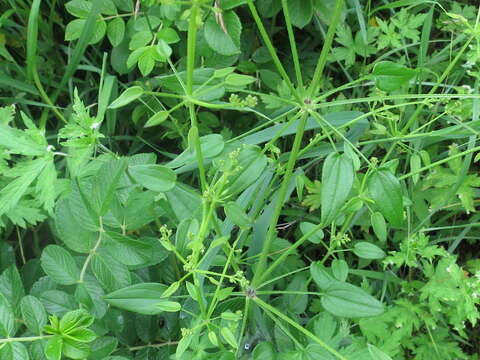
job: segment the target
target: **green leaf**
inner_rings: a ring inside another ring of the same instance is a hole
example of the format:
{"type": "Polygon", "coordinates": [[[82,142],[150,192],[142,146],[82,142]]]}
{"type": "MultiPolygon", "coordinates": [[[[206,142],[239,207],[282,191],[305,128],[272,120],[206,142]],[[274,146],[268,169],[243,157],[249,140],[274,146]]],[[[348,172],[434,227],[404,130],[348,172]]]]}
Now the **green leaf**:
{"type": "Polygon", "coordinates": [[[0,337],[8,338],[14,335],[15,323],[15,319],[14,314],[10,305],[7,300],[0,291],[0,337]]]}
{"type": "Polygon", "coordinates": [[[312,18],[313,14],[313,5],[312,0],[288,0],[287,5],[288,3],[288,8],[292,23],[294,25],[297,27],[302,28],[309,24],[312,18]]]}
{"type": "Polygon", "coordinates": [[[392,358],[388,355],[373,345],[369,344],[367,345],[368,349],[368,350],[372,358],[372,360],[392,360],[392,358]]]}
{"type": "Polygon", "coordinates": [[[225,204],[224,207],[225,213],[228,219],[233,223],[241,228],[248,229],[252,224],[252,220],[248,216],[243,208],[237,203],[232,201],[225,204]]]}
{"type": "Polygon", "coordinates": [[[386,255],[382,249],[381,249],[377,246],[371,243],[367,242],[357,242],[354,246],[353,252],[359,257],[361,258],[368,259],[383,259],[386,255]]]}
{"type": "Polygon", "coordinates": [[[0,216],[17,205],[23,195],[25,194],[29,187],[41,172],[47,163],[43,158],[28,161],[16,166],[15,169],[16,178],[5,186],[0,191],[0,216]]]}
{"type": "Polygon", "coordinates": [[[270,342],[262,342],[255,346],[255,347],[253,351],[253,360],[275,360],[276,358],[276,351],[272,343],[270,342]]]}
{"type": "Polygon", "coordinates": [[[331,284],[336,282],[336,281],[331,274],[320,261],[316,261],[318,262],[312,262],[310,266],[310,271],[311,275],[315,282],[321,290],[328,288],[331,284]]]}
{"type": "Polygon", "coordinates": [[[91,343],[91,352],[88,358],[90,360],[105,359],[109,355],[116,349],[118,344],[118,340],[114,337],[108,336],[104,336],[98,338],[91,343]]]}
{"type": "Polygon", "coordinates": [[[215,18],[215,14],[212,12],[205,22],[204,29],[204,33],[205,39],[210,48],[219,54],[228,56],[235,55],[240,53],[240,38],[242,30],[242,26],[239,17],[232,11],[222,12],[224,25],[227,32],[227,34],[217,22],[215,18]]]}
{"type": "Polygon", "coordinates": [[[331,267],[332,273],[334,277],[338,280],[342,282],[346,280],[348,275],[349,269],[347,262],[344,260],[338,259],[334,259],[332,262],[331,267]]]}
{"type": "Polygon", "coordinates": [[[36,297],[29,295],[21,299],[20,305],[22,316],[26,326],[30,331],[37,335],[41,335],[43,328],[47,323],[47,314],[43,305],[36,297]]]}
{"type": "Polygon", "coordinates": [[[256,78],[251,76],[233,73],[228,75],[227,75],[225,79],[225,84],[228,85],[236,87],[243,87],[250,84],[255,82],[256,78]]]}
{"type": "Polygon", "coordinates": [[[0,277],[0,293],[12,307],[16,311],[19,304],[25,293],[21,277],[15,265],[11,265],[4,271],[0,277]]]}
{"type": "Polygon", "coordinates": [[[11,127],[0,123],[0,146],[6,148],[11,152],[15,154],[19,154],[29,156],[36,156],[43,155],[47,152],[47,148],[36,142],[29,136],[23,131],[11,127]]]}
{"type": "Polygon", "coordinates": [[[145,239],[136,239],[114,232],[107,231],[105,234],[105,238],[102,244],[102,250],[106,251],[110,255],[123,264],[130,266],[135,266],[147,263],[151,261],[154,254],[154,243],[145,239]]]}
{"type": "Polygon", "coordinates": [[[107,26],[107,36],[112,46],[115,47],[119,45],[122,41],[124,37],[125,33],[125,24],[123,19],[119,17],[117,17],[110,21],[107,26]]]}
{"type": "Polygon", "coordinates": [[[142,75],[145,76],[149,75],[153,69],[155,65],[155,63],[157,52],[155,48],[148,46],[150,47],[144,48],[144,50],[141,54],[138,59],[138,67],[142,75]]]}
{"type": "Polygon", "coordinates": [[[145,124],[144,127],[146,128],[156,126],[164,122],[169,116],[169,112],[167,111],[158,111],[152,116],[151,116],[145,124]]]}
{"type": "Polygon", "coordinates": [[[114,109],[122,107],[137,99],[143,95],[144,91],[140,86],[134,86],[127,89],[116,99],[109,105],[109,108],[114,109]]]}
{"type": "Polygon", "coordinates": [[[79,18],[86,18],[91,10],[91,4],[89,1],[83,0],[74,0],[67,2],[65,5],[66,10],[72,15],[79,18]]]}
{"type": "Polygon", "coordinates": [[[404,85],[408,83],[417,73],[417,71],[404,66],[399,63],[395,62],[387,61],[382,61],[375,64],[374,68],[372,73],[375,79],[376,86],[381,90],[389,92],[396,90],[400,88],[404,85]]]}
{"type": "Polygon", "coordinates": [[[155,315],[165,311],[158,307],[158,303],[166,301],[161,299],[162,295],[167,288],[167,286],[159,283],[141,283],[124,288],[113,292],[105,296],[105,301],[106,301],[113,306],[126,310],[146,315],[155,315]]]}
{"type": "Polygon", "coordinates": [[[48,359],[49,360],[59,360],[61,359],[63,344],[63,340],[61,336],[57,335],[48,340],[47,344],[45,348],[45,354],[48,359]]]}
{"type": "MultiPolygon", "coordinates": [[[[324,237],[324,233],[322,229],[318,229],[317,231],[308,238],[309,241],[316,244],[319,244],[324,237]]],[[[300,229],[303,235],[304,235],[312,231],[313,231],[314,228],[318,226],[318,225],[308,222],[301,222],[300,225],[300,229]]]]}
{"type": "Polygon", "coordinates": [[[99,282],[106,291],[113,291],[124,287],[130,285],[131,281],[130,273],[125,266],[105,253],[99,254],[97,253],[92,257],[91,266],[92,271],[99,282]]]}
{"type": "Polygon", "coordinates": [[[136,32],[132,37],[129,43],[129,49],[133,51],[145,47],[152,41],[153,37],[152,33],[149,29],[144,31],[136,32]]]}
{"type": "Polygon", "coordinates": [[[236,349],[238,346],[238,344],[234,335],[230,329],[226,327],[222,327],[220,331],[222,336],[229,345],[236,349]]]}
{"type": "Polygon", "coordinates": [[[94,331],[89,329],[83,328],[78,328],[69,332],[68,335],[69,337],[73,338],[74,341],[76,341],[84,343],[89,343],[96,339],[96,335],[94,331]]]}
{"type": "Polygon", "coordinates": [[[165,40],[159,39],[156,48],[158,53],[162,58],[167,59],[171,56],[172,52],[172,50],[171,48],[165,40]]]}
{"type": "Polygon", "coordinates": [[[64,338],[63,349],[62,349],[64,357],[75,359],[82,360],[86,358],[89,354],[89,345],[84,343],[79,342],[66,338],[64,338]]]}
{"type": "Polygon", "coordinates": [[[78,304],[75,300],[73,296],[63,291],[55,290],[48,290],[43,292],[38,296],[40,300],[45,307],[48,313],[53,314],[57,316],[61,316],[70,311],[78,307],[78,304]]]}
{"type": "Polygon", "coordinates": [[[83,19],[75,19],[67,24],[67,26],[65,30],[65,34],[64,36],[66,41],[72,41],[77,39],[80,38],[82,32],[86,21],[83,19]]]}
{"type": "Polygon", "coordinates": [[[41,256],[41,265],[46,274],[52,278],[57,283],[63,285],[72,285],[79,281],[80,272],[72,255],[66,250],[60,246],[56,245],[48,245],[44,250],[41,256]]]}
{"type": "Polygon", "coordinates": [[[103,317],[107,311],[107,305],[103,298],[105,293],[100,285],[93,277],[87,276],[82,283],[78,284],[75,291],[75,299],[93,316],[98,319],[103,317]]]}
{"type": "Polygon", "coordinates": [[[5,344],[5,346],[4,347],[0,347],[0,359],[5,360],[29,360],[30,358],[28,351],[24,344],[19,342],[13,342],[15,343],[11,343],[5,344]]]}
{"type": "Polygon", "coordinates": [[[81,195],[78,185],[75,181],[72,185],[72,190],[69,195],[57,204],[55,211],[55,225],[59,236],[66,246],[72,250],[82,253],[88,253],[94,246],[98,238],[98,232],[99,224],[93,220],[88,210],[87,203],[86,205],[84,199],[81,195]]]}
{"type": "Polygon", "coordinates": [[[345,154],[331,153],[325,160],[322,171],[321,219],[322,225],[328,225],[335,219],[339,211],[347,199],[353,185],[354,177],[354,171],[352,161],[345,154]]]}
{"type": "Polygon", "coordinates": [[[237,194],[241,192],[256,181],[262,174],[267,166],[267,159],[266,157],[259,147],[251,145],[245,145],[241,150],[238,159],[238,166],[240,167],[240,171],[236,173],[230,183],[226,193],[231,194],[237,194]]]}
{"type": "Polygon", "coordinates": [[[171,44],[176,43],[180,41],[180,38],[177,32],[172,28],[168,27],[164,27],[157,32],[157,38],[162,40],[166,42],[167,44],[171,44]]]}
{"type": "Polygon", "coordinates": [[[400,183],[390,170],[386,168],[380,168],[371,174],[368,180],[368,191],[383,215],[393,226],[400,227],[403,222],[403,204],[402,193],[400,183]]]}
{"type": "MultiPolygon", "coordinates": [[[[205,159],[214,157],[220,154],[224,148],[225,144],[223,137],[219,134],[210,134],[201,137],[200,140],[201,150],[202,154],[205,159]]],[[[184,165],[190,165],[196,161],[196,151],[190,146],[173,160],[166,165],[171,168],[175,168],[180,167],[184,165]]]]}
{"type": "Polygon", "coordinates": [[[117,159],[108,161],[104,164],[100,168],[93,178],[92,188],[89,196],[91,196],[91,202],[98,216],[103,216],[106,214],[113,199],[119,182],[123,175],[127,167],[127,162],[125,158],[121,159],[117,159]]]}
{"type": "Polygon", "coordinates": [[[93,323],[94,319],[85,309],[80,309],[76,310],[70,311],[63,316],[59,323],[59,330],[65,334],[69,334],[70,332],[80,328],[85,328],[89,326],[93,323]]]}
{"type": "Polygon", "coordinates": [[[146,164],[144,165],[139,165],[129,166],[128,171],[132,178],[137,182],[146,188],[153,191],[161,192],[165,192],[171,190],[175,186],[176,180],[176,175],[174,171],[164,166],[153,164],[146,164]]]}
{"type": "Polygon", "coordinates": [[[342,282],[334,282],[324,289],[325,294],[321,299],[321,303],[325,309],[334,315],[342,317],[353,318],[376,316],[380,315],[384,312],[384,308],[381,302],[365,292],[360,288],[348,283],[342,282]]]}
{"type": "Polygon", "coordinates": [[[155,306],[159,311],[164,312],[177,312],[181,310],[181,304],[177,302],[162,300],[155,304],[155,306]]]}
{"type": "Polygon", "coordinates": [[[387,239],[387,236],[388,232],[386,224],[385,219],[381,213],[379,212],[373,212],[371,216],[371,222],[373,230],[378,239],[383,243],[385,243],[387,239]]]}

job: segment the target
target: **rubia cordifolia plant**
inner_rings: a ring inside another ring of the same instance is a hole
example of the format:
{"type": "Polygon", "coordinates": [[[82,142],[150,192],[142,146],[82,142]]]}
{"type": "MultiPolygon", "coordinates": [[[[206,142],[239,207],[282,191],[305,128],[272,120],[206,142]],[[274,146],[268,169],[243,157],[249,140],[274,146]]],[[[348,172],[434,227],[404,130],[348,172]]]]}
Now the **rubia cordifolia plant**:
{"type": "Polygon", "coordinates": [[[64,6],[73,19],[65,26],[65,40],[75,42],[70,60],[54,91],[44,86],[38,55],[39,26],[45,26],[40,0],[34,0],[27,12],[26,76],[36,87],[12,82],[13,64],[0,79],[0,84],[11,84],[40,98],[45,106],[36,122],[23,104],[0,109],[0,221],[4,239],[0,243],[0,359],[9,359],[292,359],[468,359],[474,348],[480,289],[478,260],[467,254],[461,261],[454,255],[479,223],[475,210],[480,182],[472,167],[478,147],[478,68],[479,15],[470,8],[415,1],[368,4],[365,17],[360,1],[254,0],[128,1],[72,0],[64,6]],[[449,47],[430,49],[439,39],[429,39],[434,25],[447,32],[463,31],[462,38],[449,47]],[[89,45],[97,46],[106,35],[112,54],[91,51],[92,60],[82,64],[85,78],[72,78],[89,45]],[[95,82],[96,104],[85,106],[90,91],[79,90],[95,82]],[[53,105],[65,100],[66,85],[70,86],[72,105],[65,109],[53,105]],[[312,34],[323,38],[311,48],[303,38],[312,34]],[[12,243],[18,244],[19,265],[14,260],[12,243]],[[242,32],[257,48],[241,42],[242,32]],[[342,84],[329,77],[339,75],[348,80],[342,84]],[[391,22],[377,14],[391,11],[391,22]],[[285,41],[273,37],[278,30],[285,34],[285,41]],[[358,25],[352,23],[349,9],[357,15],[358,25]],[[461,79],[472,82],[467,87],[456,86],[461,79]],[[434,24],[434,12],[440,13],[441,23],[434,24]]]}

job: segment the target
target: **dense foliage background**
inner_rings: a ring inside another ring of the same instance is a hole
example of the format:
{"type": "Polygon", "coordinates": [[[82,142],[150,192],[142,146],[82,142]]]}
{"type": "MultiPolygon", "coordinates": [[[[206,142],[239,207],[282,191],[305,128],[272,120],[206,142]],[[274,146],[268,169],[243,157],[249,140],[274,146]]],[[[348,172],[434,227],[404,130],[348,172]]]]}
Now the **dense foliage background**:
{"type": "Polygon", "coordinates": [[[0,360],[253,359],[449,360],[479,358],[480,262],[477,257],[480,217],[476,211],[480,200],[479,151],[480,10],[476,1],[356,0],[7,0],[0,2],[0,152],[0,360]]]}

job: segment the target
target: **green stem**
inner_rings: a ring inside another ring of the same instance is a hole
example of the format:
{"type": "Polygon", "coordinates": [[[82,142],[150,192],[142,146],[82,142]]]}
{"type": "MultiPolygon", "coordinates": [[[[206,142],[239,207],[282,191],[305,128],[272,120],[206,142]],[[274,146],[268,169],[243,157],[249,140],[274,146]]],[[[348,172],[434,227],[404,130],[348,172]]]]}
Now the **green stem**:
{"type": "MultiPolygon", "coordinates": [[[[459,51],[453,61],[449,63],[449,64],[445,70],[442,75],[438,80],[437,84],[432,87],[428,94],[432,94],[436,92],[436,91],[440,85],[446,78],[450,73],[453,68],[457,63],[460,59],[463,54],[468,48],[470,43],[475,37],[470,37],[459,51]]],[[[423,105],[419,106],[409,119],[401,131],[402,134],[408,131],[408,130],[416,119],[420,114],[425,106],[425,104],[421,104],[423,105]]]]}
{"type": "Polygon", "coordinates": [[[344,4],[344,0],[337,0],[333,15],[327,34],[314,74],[311,85],[308,90],[309,97],[312,97],[320,87],[320,83],[326,63],[328,54],[329,54],[332,45],[336,30],[344,4]]]}
{"type": "Polygon", "coordinates": [[[453,159],[461,157],[477,151],[480,151],[480,146],[479,146],[472,148],[460,153],[453,155],[441,160],[437,161],[426,166],[420,168],[414,171],[412,171],[404,175],[399,177],[398,179],[401,180],[405,179],[435,167],[444,163],[448,162],[453,159]]]}
{"type": "Polygon", "coordinates": [[[298,53],[291,20],[287,0],[282,0],[282,5],[288,34],[292,55],[296,76],[298,86],[303,93],[303,86],[304,88],[298,53]]]}
{"type": "Polygon", "coordinates": [[[293,146],[288,160],[286,172],[283,179],[270,225],[266,237],[265,241],[255,273],[252,284],[255,288],[260,282],[259,280],[265,270],[268,254],[275,235],[276,225],[280,216],[290,181],[300,148],[304,132],[308,114],[304,113],[300,121],[295,137],[293,146]]]}
{"type": "Polygon", "coordinates": [[[102,241],[102,235],[104,231],[103,226],[103,221],[101,216],[99,219],[100,226],[99,227],[99,233],[97,241],[93,248],[89,253],[82,267],[78,283],[83,283],[85,274],[89,264],[93,256],[100,245],[102,241]]]}
{"type": "Polygon", "coordinates": [[[22,337],[0,339],[0,344],[16,342],[31,342],[46,339],[51,337],[54,335],[44,335],[42,336],[22,337]]]}
{"type": "MultiPolygon", "coordinates": [[[[195,62],[195,56],[197,32],[197,25],[196,20],[199,13],[199,7],[197,3],[193,1],[189,22],[187,41],[187,85],[186,83],[187,96],[190,101],[193,96],[193,78],[195,62]]],[[[193,102],[189,101],[188,106],[191,123],[191,130],[193,130],[193,139],[197,162],[198,162],[199,173],[202,192],[203,192],[207,189],[206,173],[204,165],[201,147],[196,114],[193,102]]]]}
{"type": "Polygon", "coordinates": [[[259,283],[270,275],[276,267],[283,263],[284,263],[285,259],[314,234],[323,228],[323,224],[319,224],[313,228],[298,240],[279,257],[269,266],[266,270],[262,271],[262,274],[258,276],[257,282],[259,283]]]}
{"type": "Polygon", "coordinates": [[[279,73],[282,77],[286,84],[289,88],[292,94],[300,104],[303,101],[291,81],[282,64],[270,39],[254,4],[253,5],[253,0],[248,0],[248,5],[251,13],[253,17],[259,31],[273,61],[279,73]]]}
{"type": "Polygon", "coordinates": [[[342,360],[348,360],[346,358],[319,338],[306,329],[290,318],[279,311],[274,307],[268,304],[257,297],[252,300],[259,306],[275,315],[279,318],[286,322],[322,347],[333,355],[342,360]]]}

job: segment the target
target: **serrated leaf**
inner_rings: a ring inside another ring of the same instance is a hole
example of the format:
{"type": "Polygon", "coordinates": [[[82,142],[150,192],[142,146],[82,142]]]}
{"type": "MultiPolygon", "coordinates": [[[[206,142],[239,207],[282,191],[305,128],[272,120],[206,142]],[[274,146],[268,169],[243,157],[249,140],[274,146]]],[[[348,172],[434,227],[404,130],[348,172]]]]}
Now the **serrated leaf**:
{"type": "Polygon", "coordinates": [[[171,44],[176,43],[180,41],[180,38],[177,32],[172,28],[168,27],[163,28],[157,32],[157,38],[163,40],[168,44],[171,44]]]}
{"type": "Polygon", "coordinates": [[[91,10],[91,2],[84,0],[74,0],[67,2],[65,5],[66,10],[72,15],[79,18],[86,18],[90,12],[91,10]]]}
{"type": "Polygon", "coordinates": [[[55,336],[51,338],[50,338],[47,343],[45,349],[45,354],[48,360],[59,360],[61,359],[63,344],[63,340],[61,336],[55,336]]]}
{"type": "Polygon", "coordinates": [[[108,357],[117,347],[119,341],[114,337],[108,336],[104,336],[98,338],[92,342],[90,346],[91,348],[91,352],[88,358],[89,360],[104,359],[108,357]]]}
{"type": "Polygon", "coordinates": [[[392,358],[388,355],[373,345],[369,344],[367,345],[368,349],[368,350],[372,358],[372,360],[392,360],[392,358]]]}
{"type": "Polygon", "coordinates": [[[43,328],[47,323],[47,314],[43,305],[36,297],[29,295],[23,298],[20,303],[21,314],[27,328],[35,334],[37,335],[41,335],[43,328]]]}
{"type": "Polygon", "coordinates": [[[96,339],[97,336],[93,330],[85,328],[78,328],[68,332],[68,334],[69,338],[73,338],[74,341],[76,341],[84,343],[89,343],[96,339]]]}
{"type": "Polygon", "coordinates": [[[14,335],[15,323],[15,319],[13,311],[10,305],[5,297],[0,293],[0,337],[8,338],[14,335]]]}
{"type": "Polygon", "coordinates": [[[288,0],[287,2],[292,24],[297,27],[302,28],[306,26],[311,21],[313,14],[313,5],[312,0],[288,0]]]}
{"type": "Polygon", "coordinates": [[[124,287],[130,285],[131,281],[130,273],[126,267],[126,266],[106,254],[97,254],[92,257],[91,266],[92,271],[99,282],[106,291],[113,291],[124,287]]]}
{"type": "Polygon", "coordinates": [[[400,227],[403,222],[403,204],[402,193],[400,183],[391,171],[386,168],[380,168],[371,174],[368,180],[368,190],[376,205],[380,210],[383,215],[393,226],[400,227]]]}
{"type": "Polygon", "coordinates": [[[134,86],[127,89],[116,99],[109,105],[109,108],[114,109],[122,107],[137,99],[143,95],[144,91],[140,86],[134,86]]]}
{"type": "Polygon", "coordinates": [[[124,159],[119,159],[111,160],[102,165],[93,178],[91,193],[90,192],[92,206],[98,216],[104,216],[108,210],[113,198],[120,180],[124,173],[127,167],[128,162],[124,159]]]}
{"type": "Polygon", "coordinates": [[[152,256],[155,255],[152,242],[144,239],[135,239],[131,237],[114,232],[108,231],[104,234],[105,238],[102,244],[102,252],[106,252],[124,265],[135,266],[147,263],[152,260],[152,256]]]}
{"type": "Polygon", "coordinates": [[[19,342],[15,342],[11,343],[8,343],[4,345],[6,346],[0,347],[0,359],[5,360],[29,360],[30,358],[28,351],[24,344],[19,342]]]}
{"type": "Polygon", "coordinates": [[[57,290],[48,290],[43,292],[38,296],[40,300],[45,307],[48,313],[53,314],[57,316],[62,316],[66,313],[78,307],[78,304],[75,300],[73,296],[63,291],[57,290]]]}
{"type": "Polygon", "coordinates": [[[15,265],[11,265],[4,271],[0,277],[0,293],[12,307],[16,311],[21,299],[24,296],[25,292],[22,280],[20,274],[17,269],[15,265]]]}
{"type": "Polygon", "coordinates": [[[124,37],[125,33],[125,24],[123,19],[119,17],[117,17],[109,22],[107,26],[107,36],[112,46],[115,47],[119,45],[122,41],[124,37]]]}
{"type": "Polygon", "coordinates": [[[78,342],[64,337],[64,341],[62,351],[64,356],[68,358],[77,359],[85,359],[89,354],[89,345],[84,343],[78,342]]]}
{"type": "Polygon", "coordinates": [[[272,343],[270,342],[262,342],[255,346],[255,347],[252,354],[253,360],[275,360],[276,358],[276,351],[272,343]]]}
{"type": "Polygon", "coordinates": [[[167,59],[171,56],[172,52],[172,50],[171,48],[165,40],[159,39],[156,48],[158,53],[162,58],[167,59]]]}
{"type": "Polygon", "coordinates": [[[345,154],[331,153],[327,158],[324,163],[322,171],[321,206],[321,221],[323,225],[328,225],[335,219],[339,211],[347,199],[353,185],[354,177],[354,171],[352,161],[345,154]]]}
{"type": "Polygon", "coordinates": [[[0,216],[8,211],[18,203],[29,187],[41,172],[47,163],[43,157],[23,163],[22,165],[17,165],[16,170],[17,177],[7,185],[0,191],[0,216]]]}
{"type": "Polygon", "coordinates": [[[69,252],[60,246],[56,245],[48,245],[41,254],[41,265],[46,274],[52,278],[57,283],[63,285],[72,285],[79,281],[80,271],[77,266],[73,257],[69,252]]]}
{"type": "Polygon", "coordinates": [[[217,22],[214,14],[212,13],[206,20],[204,28],[204,33],[205,39],[210,48],[219,54],[228,56],[235,55],[240,53],[240,39],[242,28],[240,20],[236,14],[232,11],[227,11],[222,13],[224,25],[227,32],[227,34],[217,22]]]}

